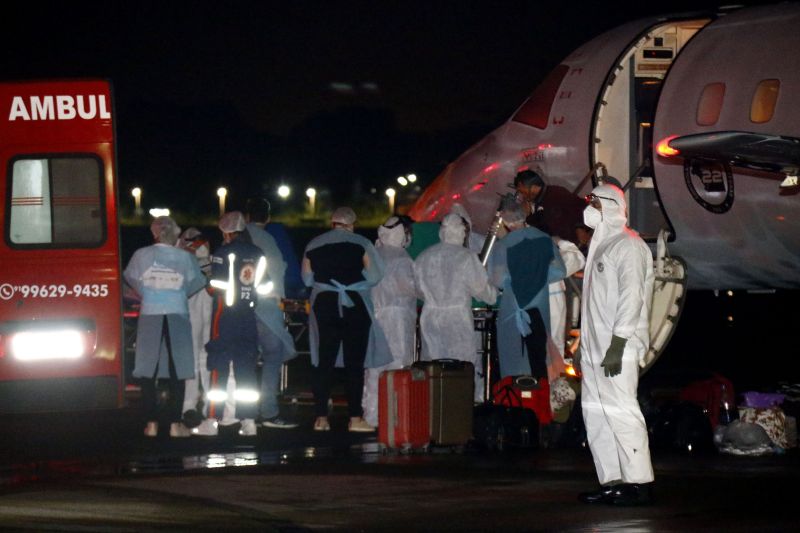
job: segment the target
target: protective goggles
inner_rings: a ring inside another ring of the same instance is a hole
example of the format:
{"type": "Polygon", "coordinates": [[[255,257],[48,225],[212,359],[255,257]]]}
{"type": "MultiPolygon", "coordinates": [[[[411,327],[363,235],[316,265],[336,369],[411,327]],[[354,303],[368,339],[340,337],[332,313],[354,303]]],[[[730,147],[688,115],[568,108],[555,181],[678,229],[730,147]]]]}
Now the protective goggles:
{"type": "Polygon", "coordinates": [[[619,203],[616,199],[604,196],[599,196],[593,193],[591,193],[587,195],[586,194],[585,199],[586,203],[597,209],[601,209],[602,205],[600,200],[606,200],[612,202],[617,205],[619,205],[619,203]]]}
{"type": "Polygon", "coordinates": [[[407,230],[415,222],[412,218],[405,215],[396,215],[397,221],[391,224],[383,224],[383,227],[390,229],[394,228],[402,224],[407,230]]]}

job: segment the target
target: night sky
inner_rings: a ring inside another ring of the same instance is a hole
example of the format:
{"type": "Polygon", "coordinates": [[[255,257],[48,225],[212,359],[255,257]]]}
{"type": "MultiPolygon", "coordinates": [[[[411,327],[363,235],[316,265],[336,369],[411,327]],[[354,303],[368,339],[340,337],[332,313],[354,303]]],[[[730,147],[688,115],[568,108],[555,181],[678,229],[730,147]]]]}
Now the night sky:
{"type": "Polygon", "coordinates": [[[310,185],[330,188],[335,202],[387,186],[399,175],[414,172],[427,184],[456,156],[507,118],[551,68],[581,44],[612,27],[643,16],[694,9],[714,4],[702,0],[665,3],[623,2],[510,2],[449,3],[271,2],[17,2],[7,6],[2,30],[3,80],[102,77],[114,83],[117,118],[120,189],[124,192],[137,185],[145,189],[145,205],[161,204],[196,213],[214,210],[216,187],[226,184],[233,204],[254,193],[271,195],[282,180],[303,189],[310,185]]]}

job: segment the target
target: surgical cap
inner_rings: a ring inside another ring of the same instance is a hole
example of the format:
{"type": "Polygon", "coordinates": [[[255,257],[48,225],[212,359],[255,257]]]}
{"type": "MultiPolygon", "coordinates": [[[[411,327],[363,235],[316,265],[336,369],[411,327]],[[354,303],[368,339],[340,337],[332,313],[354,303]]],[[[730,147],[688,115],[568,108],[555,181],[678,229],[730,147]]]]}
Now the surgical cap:
{"type": "Polygon", "coordinates": [[[506,207],[502,212],[503,222],[508,225],[517,224],[523,223],[526,217],[521,205],[517,204],[513,204],[506,207]]]}
{"type": "Polygon", "coordinates": [[[218,226],[220,230],[226,233],[232,233],[244,231],[246,224],[243,214],[239,211],[232,211],[224,214],[220,219],[218,226]]]}
{"type": "Polygon", "coordinates": [[[463,245],[466,237],[466,221],[460,216],[454,213],[450,213],[443,218],[439,232],[440,240],[444,242],[452,244],[463,245]]]}
{"type": "Polygon", "coordinates": [[[338,207],[332,214],[331,218],[331,222],[346,225],[352,225],[356,222],[357,218],[355,212],[349,207],[338,207]]]}
{"type": "Polygon", "coordinates": [[[159,242],[172,245],[176,243],[181,231],[181,229],[174,220],[167,216],[160,216],[155,218],[151,224],[150,228],[154,238],[159,242]]]}

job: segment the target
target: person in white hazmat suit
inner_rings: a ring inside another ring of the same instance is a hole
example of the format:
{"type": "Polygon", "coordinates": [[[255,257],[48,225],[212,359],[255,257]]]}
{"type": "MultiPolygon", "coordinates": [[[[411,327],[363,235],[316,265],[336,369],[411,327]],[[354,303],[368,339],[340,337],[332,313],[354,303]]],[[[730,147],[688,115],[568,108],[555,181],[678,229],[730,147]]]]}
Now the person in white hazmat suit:
{"type": "Polygon", "coordinates": [[[654,280],[651,252],[637,233],[627,227],[627,208],[624,194],[617,186],[605,184],[594,188],[587,198],[589,204],[584,211],[584,223],[594,230],[584,273],[582,311],[582,338],[579,361],[582,372],[582,406],[588,441],[601,487],[597,490],[579,494],[579,500],[586,503],[602,503],[616,505],[643,505],[652,502],[652,484],[654,477],[650,456],[647,428],[637,398],[639,368],[649,347],[649,316],[654,280]]]}
{"type": "MultiPolygon", "coordinates": [[[[210,339],[211,320],[213,299],[207,290],[201,290],[188,299],[189,315],[192,331],[192,340],[195,359],[195,376],[185,381],[185,391],[183,407],[183,421],[194,435],[215,436],[218,432],[217,420],[208,416],[209,401],[204,399],[201,413],[197,411],[201,394],[210,391],[210,373],[206,367],[207,355],[205,345],[210,339]]],[[[202,272],[209,278],[211,265],[210,244],[203,234],[196,227],[189,227],[180,235],[176,246],[194,255],[202,272]]],[[[232,398],[236,387],[232,372],[228,381],[228,391],[229,399],[225,404],[223,421],[235,420],[235,403],[232,398]]]]}
{"type": "Polygon", "coordinates": [[[440,242],[422,252],[414,262],[414,275],[418,295],[424,302],[420,318],[422,345],[421,359],[427,361],[439,359],[454,359],[471,362],[475,367],[475,401],[483,401],[483,365],[479,350],[479,341],[474,332],[474,320],[471,307],[473,298],[492,304],[497,300],[497,290],[489,282],[487,273],[476,254],[464,246],[468,225],[461,216],[451,213],[443,218],[439,232],[440,242]]]}
{"type": "Polygon", "coordinates": [[[386,337],[392,357],[392,362],[382,367],[366,369],[363,400],[364,420],[373,427],[378,425],[378,380],[382,371],[403,368],[412,364],[414,355],[414,339],[416,319],[416,305],[417,301],[413,270],[413,261],[405,249],[411,242],[410,218],[407,222],[397,216],[392,216],[378,228],[378,239],[375,246],[378,254],[383,260],[385,268],[384,277],[371,291],[375,317],[386,337]]]}

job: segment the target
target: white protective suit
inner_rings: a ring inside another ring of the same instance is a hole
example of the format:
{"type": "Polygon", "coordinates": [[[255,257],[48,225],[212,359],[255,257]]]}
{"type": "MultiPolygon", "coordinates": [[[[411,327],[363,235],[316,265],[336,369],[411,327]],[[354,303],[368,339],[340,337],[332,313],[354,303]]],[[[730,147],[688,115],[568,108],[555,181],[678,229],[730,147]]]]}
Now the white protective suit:
{"type": "Polygon", "coordinates": [[[601,200],[602,213],[589,206],[584,215],[587,225],[595,227],[584,272],[582,311],[581,367],[582,373],[582,406],[588,441],[593,457],[599,481],[604,485],[617,479],[627,483],[647,483],[653,481],[647,429],[637,398],[639,367],[649,346],[649,316],[654,278],[651,251],[637,234],[627,227],[627,208],[623,191],[612,185],[600,185],[591,192],[601,200]],[[621,374],[607,378],[601,364],[611,343],[612,335],[627,340],[623,353],[621,374]]]}
{"type": "MultiPolygon", "coordinates": [[[[550,336],[559,360],[548,365],[548,377],[551,383],[558,377],[565,367],[563,359],[565,346],[566,318],[567,305],[566,298],[566,288],[564,279],[549,284],[550,328],[550,336]]],[[[585,258],[574,243],[557,237],[552,237],[566,268],[566,277],[569,277],[584,268],[585,258]]],[[[552,360],[556,355],[549,351],[552,360]]]]}
{"type": "Polygon", "coordinates": [[[463,245],[466,230],[461,217],[455,214],[448,214],[443,219],[439,234],[441,242],[427,249],[418,256],[413,267],[418,296],[425,302],[420,317],[420,325],[422,341],[422,360],[454,359],[472,362],[475,366],[476,381],[475,394],[476,401],[483,401],[483,371],[478,339],[475,334],[471,303],[474,298],[493,305],[497,297],[497,290],[489,284],[488,276],[477,255],[463,245]]]}
{"type": "Polygon", "coordinates": [[[384,277],[371,291],[374,308],[375,317],[386,337],[393,360],[387,365],[376,368],[366,368],[364,390],[362,402],[364,413],[363,417],[370,426],[378,427],[378,382],[380,374],[386,370],[399,369],[413,364],[417,300],[414,280],[413,261],[405,249],[410,243],[410,238],[396,217],[391,217],[378,230],[378,240],[376,244],[376,250],[383,260],[385,265],[384,277]],[[398,224],[390,228],[385,226],[398,224]]]}

